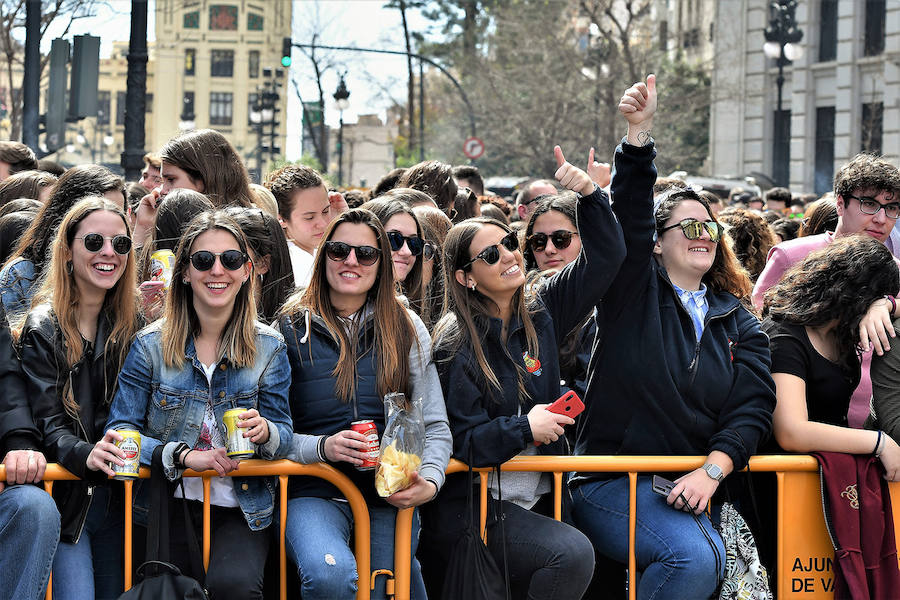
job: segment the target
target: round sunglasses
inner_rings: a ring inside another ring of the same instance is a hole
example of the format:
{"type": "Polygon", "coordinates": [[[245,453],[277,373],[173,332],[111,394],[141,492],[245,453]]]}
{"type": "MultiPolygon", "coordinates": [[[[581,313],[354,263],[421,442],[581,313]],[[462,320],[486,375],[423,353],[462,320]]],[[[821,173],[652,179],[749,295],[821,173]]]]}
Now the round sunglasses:
{"type": "Polygon", "coordinates": [[[132,240],[126,235],[118,235],[110,237],[104,236],[99,233],[88,233],[83,236],[74,238],[82,240],[86,250],[91,253],[97,253],[101,251],[106,240],[111,240],[112,249],[116,254],[123,255],[127,255],[130,251],[132,247],[132,240]]]}
{"type": "Polygon", "coordinates": [[[199,271],[209,271],[214,265],[217,256],[222,266],[229,271],[234,271],[240,269],[249,259],[245,253],[239,250],[233,249],[218,253],[214,253],[206,250],[201,250],[194,253],[190,256],[190,261],[194,268],[199,271]]]}
{"type": "Polygon", "coordinates": [[[334,261],[343,261],[348,258],[351,250],[355,253],[356,259],[359,264],[365,266],[370,266],[374,264],[378,261],[380,254],[380,250],[372,246],[365,245],[357,246],[353,246],[343,242],[335,241],[327,241],[324,245],[324,249],[327,257],[334,261]]]}
{"type": "Polygon", "coordinates": [[[500,258],[499,246],[501,245],[511,252],[516,251],[519,247],[519,243],[517,233],[513,231],[509,233],[505,236],[496,244],[491,245],[485,248],[481,251],[472,259],[462,266],[462,270],[467,270],[475,262],[480,259],[489,265],[493,265],[497,263],[500,258]]]}
{"type": "Polygon", "coordinates": [[[432,261],[436,256],[438,252],[437,246],[430,242],[425,242],[423,248],[423,259],[426,261],[432,261]]]}
{"type": "Polygon", "coordinates": [[[558,251],[564,249],[570,246],[573,236],[579,233],[563,230],[555,230],[549,234],[543,233],[535,233],[530,236],[527,241],[530,248],[533,252],[541,252],[545,250],[549,238],[553,245],[558,251]]]}
{"type": "Polygon", "coordinates": [[[405,242],[412,256],[417,256],[423,252],[424,240],[420,237],[416,235],[412,236],[404,236],[400,231],[389,231],[387,234],[388,240],[392,251],[398,251],[402,249],[405,242]]]}
{"type": "Polygon", "coordinates": [[[685,237],[690,240],[696,240],[701,238],[704,228],[709,235],[710,241],[717,243],[720,241],[723,229],[721,225],[714,221],[700,221],[693,219],[684,219],[678,223],[660,229],[659,234],[663,233],[668,230],[680,227],[685,237]]]}

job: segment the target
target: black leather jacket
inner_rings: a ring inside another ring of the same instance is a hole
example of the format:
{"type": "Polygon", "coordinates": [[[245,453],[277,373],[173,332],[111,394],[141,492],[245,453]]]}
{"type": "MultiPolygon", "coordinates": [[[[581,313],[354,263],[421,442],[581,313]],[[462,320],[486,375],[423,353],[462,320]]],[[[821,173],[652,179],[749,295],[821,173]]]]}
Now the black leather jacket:
{"type": "MultiPolygon", "coordinates": [[[[35,422],[43,437],[43,449],[49,462],[58,462],[82,481],[58,482],[54,487],[54,495],[61,517],[61,541],[78,542],[96,485],[110,485],[103,471],[92,471],[86,468],[86,461],[95,443],[102,438],[116,381],[115,359],[105,355],[104,348],[111,323],[105,314],[100,315],[94,344],[88,347],[81,360],[70,368],[67,364],[64,340],[58,321],[48,303],[32,308],[27,317],[20,340],[20,354],[27,392],[35,422]],[[63,405],[63,396],[70,388],[79,407],[78,416],[69,415],[63,405]]],[[[121,493],[120,485],[112,484],[114,493],[121,493]]]]}
{"type": "Polygon", "coordinates": [[[0,460],[11,450],[36,449],[40,447],[41,435],[33,421],[30,407],[26,395],[19,360],[16,354],[2,304],[0,304],[0,391],[0,460]]]}

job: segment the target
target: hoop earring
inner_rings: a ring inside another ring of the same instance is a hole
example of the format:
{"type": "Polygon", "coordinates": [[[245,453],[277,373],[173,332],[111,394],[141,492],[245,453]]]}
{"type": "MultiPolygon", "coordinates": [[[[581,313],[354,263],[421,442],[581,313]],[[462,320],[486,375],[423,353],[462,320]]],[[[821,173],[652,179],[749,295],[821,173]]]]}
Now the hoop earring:
{"type": "Polygon", "coordinates": [[[470,290],[474,292],[476,289],[476,282],[473,281],[470,286],[470,290]]]}
{"type": "Polygon", "coordinates": [[[68,274],[73,274],[74,269],[72,261],[67,261],[66,264],[66,269],[68,274]]]}

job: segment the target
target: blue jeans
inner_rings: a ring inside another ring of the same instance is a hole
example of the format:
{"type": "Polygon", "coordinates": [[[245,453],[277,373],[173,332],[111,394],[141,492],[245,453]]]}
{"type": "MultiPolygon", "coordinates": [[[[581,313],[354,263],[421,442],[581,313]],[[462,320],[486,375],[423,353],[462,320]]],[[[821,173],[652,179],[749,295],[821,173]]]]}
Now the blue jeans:
{"type": "MultiPolygon", "coordinates": [[[[329,499],[310,497],[289,499],[286,532],[286,552],[298,567],[302,597],[311,600],[353,600],[357,590],[357,571],[355,558],[350,546],[353,523],[352,513],[348,503],[329,499]]],[[[371,569],[387,569],[394,571],[394,538],[397,509],[390,507],[369,507],[371,533],[370,537],[371,569]]],[[[412,557],[410,594],[411,600],[425,600],[426,595],[418,561],[415,557],[419,534],[419,519],[417,510],[413,516],[411,548],[412,557]]],[[[375,588],[371,595],[372,600],[386,599],[385,576],[379,575],[375,581],[375,588]]]]}
{"type": "Polygon", "coordinates": [[[43,598],[60,532],[60,517],[52,497],[40,488],[30,485],[15,485],[4,489],[0,494],[0,572],[5,583],[0,586],[0,600],[36,600],[43,598]]]}
{"type": "MultiPolygon", "coordinates": [[[[94,493],[81,535],[77,543],[60,542],[53,563],[53,600],[113,600],[123,593],[124,585],[124,568],[123,557],[124,535],[124,515],[122,500],[113,494],[108,484],[94,487],[94,493]]],[[[109,484],[118,486],[118,481],[109,484]]]]}
{"type": "MultiPolygon", "coordinates": [[[[725,552],[721,539],[704,513],[698,519],[715,547],[718,563],[712,547],[693,517],[668,505],[665,498],[652,492],[650,477],[639,477],[637,485],[636,552],[637,567],[641,573],[637,594],[638,599],[693,600],[710,597],[714,592],[724,572],[725,552]]],[[[573,491],[574,522],[591,540],[597,552],[619,562],[628,563],[628,480],[627,476],[608,480],[587,482],[576,487],[573,491]]]]}

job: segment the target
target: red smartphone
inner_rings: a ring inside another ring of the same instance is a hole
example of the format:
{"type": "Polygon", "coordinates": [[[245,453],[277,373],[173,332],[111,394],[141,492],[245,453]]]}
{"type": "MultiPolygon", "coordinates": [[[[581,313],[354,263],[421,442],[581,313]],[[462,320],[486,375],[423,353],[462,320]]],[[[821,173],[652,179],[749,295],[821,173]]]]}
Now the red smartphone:
{"type": "MultiPolygon", "coordinates": [[[[546,410],[558,414],[568,416],[574,419],[586,408],[575,391],[568,391],[554,402],[548,406],[546,410]]],[[[534,442],[535,447],[541,444],[539,442],[534,442]]]]}
{"type": "Polygon", "coordinates": [[[555,413],[571,417],[573,419],[583,411],[585,407],[575,391],[568,391],[546,409],[555,413]]]}

